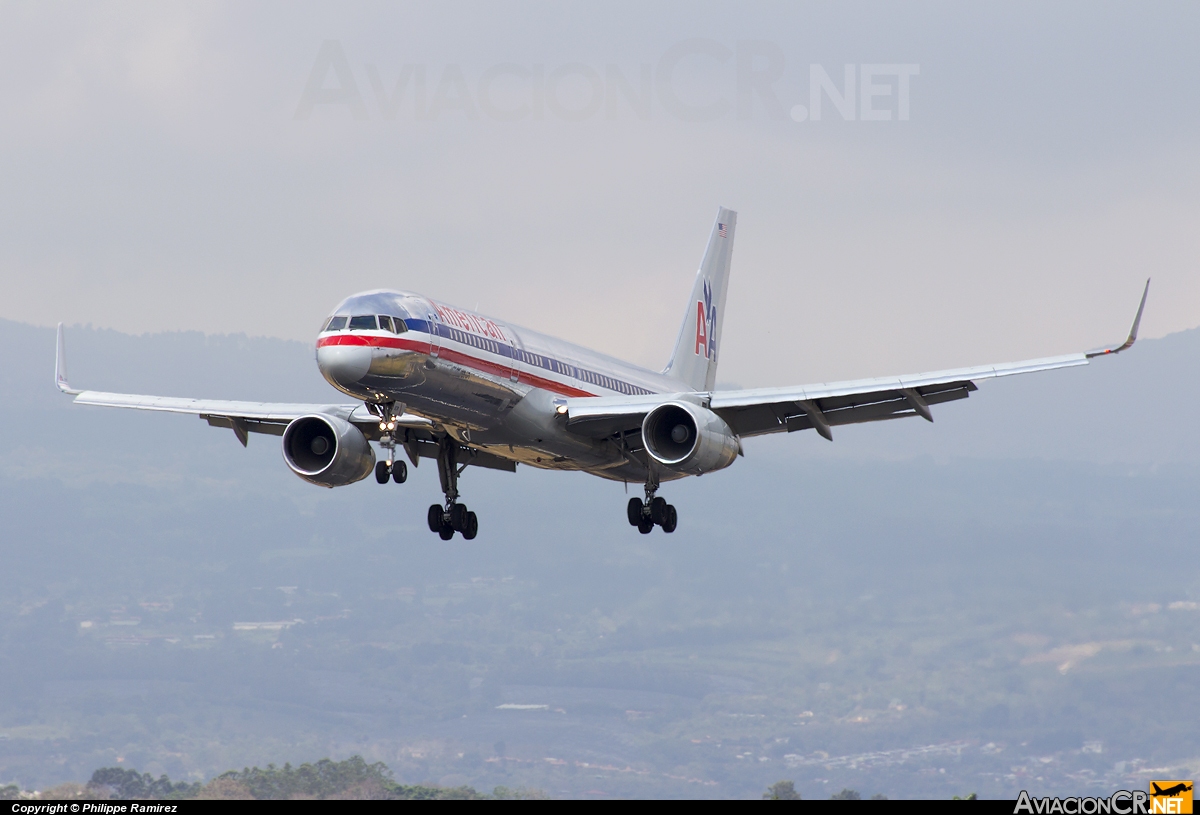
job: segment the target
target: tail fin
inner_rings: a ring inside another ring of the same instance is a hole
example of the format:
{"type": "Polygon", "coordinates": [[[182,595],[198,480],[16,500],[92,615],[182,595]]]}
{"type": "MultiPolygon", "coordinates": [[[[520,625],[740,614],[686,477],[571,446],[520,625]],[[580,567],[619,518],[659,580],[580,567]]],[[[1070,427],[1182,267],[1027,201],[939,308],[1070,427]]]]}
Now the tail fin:
{"type": "Polygon", "coordinates": [[[687,388],[699,391],[711,391],[715,384],[718,355],[737,214],[731,210],[720,207],[690,296],[672,357],[663,373],[680,380],[687,388]]]}

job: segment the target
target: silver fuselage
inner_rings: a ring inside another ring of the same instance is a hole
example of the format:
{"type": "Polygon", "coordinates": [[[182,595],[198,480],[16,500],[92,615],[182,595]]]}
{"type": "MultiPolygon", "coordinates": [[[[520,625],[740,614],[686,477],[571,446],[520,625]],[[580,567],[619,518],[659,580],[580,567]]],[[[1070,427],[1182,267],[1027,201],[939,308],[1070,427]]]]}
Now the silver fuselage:
{"type": "Polygon", "coordinates": [[[608,396],[677,393],[688,389],[678,380],[568,342],[411,293],[379,289],[349,297],[336,308],[317,340],[316,357],[323,376],[339,391],[366,402],[403,404],[405,411],[431,420],[463,444],[539,468],[584,471],[614,480],[645,481],[647,469],[625,451],[619,441],[590,439],[568,432],[554,410],[565,397],[608,396]],[[397,329],[340,327],[336,319],[372,316],[391,316],[397,329]]]}

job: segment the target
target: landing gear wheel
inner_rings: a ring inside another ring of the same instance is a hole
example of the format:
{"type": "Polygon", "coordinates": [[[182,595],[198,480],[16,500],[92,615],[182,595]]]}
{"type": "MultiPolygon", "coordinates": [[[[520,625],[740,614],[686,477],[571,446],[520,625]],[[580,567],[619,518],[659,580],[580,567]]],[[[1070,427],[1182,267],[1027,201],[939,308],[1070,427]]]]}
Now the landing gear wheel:
{"type": "Polygon", "coordinates": [[[473,540],[476,536],[478,532],[478,520],[476,515],[473,511],[467,513],[467,520],[462,532],[464,539],[469,540],[473,540]]]}
{"type": "Polygon", "coordinates": [[[395,483],[400,484],[404,483],[407,479],[408,476],[406,463],[402,461],[395,461],[392,466],[391,475],[395,483]]]}
{"type": "Polygon", "coordinates": [[[430,506],[427,515],[428,526],[431,532],[440,533],[443,527],[443,506],[435,504],[430,506]]]}
{"type": "Polygon", "coordinates": [[[453,528],[447,525],[440,528],[439,533],[440,538],[444,541],[448,541],[453,538],[455,531],[453,528]]]}
{"type": "Polygon", "coordinates": [[[638,526],[642,523],[644,505],[641,499],[635,497],[630,499],[627,506],[627,518],[631,526],[638,526]]]}
{"type": "Polygon", "coordinates": [[[664,498],[657,496],[650,501],[650,517],[653,523],[661,526],[664,525],[667,515],[667,507],[669,506],[664,498]]]}
{"type": "Polygon", "coordinates": [[[677,515],[676,508],[672,505],[668,504],[666,508],[666,516],[661,524],[664,533],[673,533],[677,527],[677,515]]]}
{"type": "Polygon", "coordinates": [[[461,532],[465,530],[469,515],[469,510],[465,504],[456,503],[451,506],[449,513],[450,519],[450,527],[455,531],[461,532]]]}
{"type": "Polygon", "coordinates": [[[653,521],[649,519],[643,519],[638,525],[638,531],[642,534],[649,534],[654,527],[653,521]]]}
{"type": "Polygon", "coordinates": [[[375,476],[378,483],[383,484],[388,482],[390,473],[389,472],[387,463],[384,461],[380,461],[376,464],[375,471],[375,476]]]}

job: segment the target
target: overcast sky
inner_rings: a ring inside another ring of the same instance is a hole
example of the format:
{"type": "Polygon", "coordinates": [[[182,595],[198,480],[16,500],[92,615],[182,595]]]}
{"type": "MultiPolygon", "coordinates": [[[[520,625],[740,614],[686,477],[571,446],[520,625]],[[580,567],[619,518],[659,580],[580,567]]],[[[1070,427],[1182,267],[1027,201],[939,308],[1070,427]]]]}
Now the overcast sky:
{"type": "Polygon", "coordinates": [[[1154,277],[1144,334],[1156,337],[1200,323],[1200,4],[753,4],[645,3],[327,4],[290,3],[0,3],[0,316],[45,325],[61,320],[137,332],[188,329],[312,340],[321,319],[345,295],[378,286],[414,290],[658,367],[665,363],[717,205],[740,212],[719,378],[749,386],[848,378],[1077,351],[1122,338],[1146,276],[1154,277]]]}

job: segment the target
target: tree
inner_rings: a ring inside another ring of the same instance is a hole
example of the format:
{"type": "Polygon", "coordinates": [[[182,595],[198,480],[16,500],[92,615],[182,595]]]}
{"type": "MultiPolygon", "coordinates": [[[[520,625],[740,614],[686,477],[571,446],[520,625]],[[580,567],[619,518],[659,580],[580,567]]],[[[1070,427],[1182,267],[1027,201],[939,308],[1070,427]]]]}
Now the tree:
{"type": "Polygon", "coordinates": [[[831,800],[861,800],[861,794],[855,790],[848,788],[843,788],[841,791],[831,796],[831,800]]]}
{"type": "Polygon", "coordinates": [[[545,792],[539,789],[523,787],[512,789],[505,786],[496,786],[493,791],[493,798],[501,800],[544,800],[548,798],[545,792]]]}
{"type": "MultiPolygon", "coordinates": [[[[112,767],[96,770],[86,788],[73,784],[69,797],[132,799],[170,799],[193,798],[216,800],[470,800],[490,798],[470,787],[445,787],[399,784],[393,779],[390,769],[380,761],[370,765],[359,755],[339,762],[326,758],[312,764],[254,767],[224,773],[205,784],[180,782],[174,783],[165,775],[157,779],[130,769],[112,767]]],[[[515,790],[497,789],[496,797],[531,799],[547,797],[541,790],[521,787],[515,790]]],[[[14,796],[20,791],[15,787],[0,789],[0,799],[11,789],[14,796]]]]}
{"type": "Polygon", "coordinates": [[[193,797],[200,788],[200,784],[190,784],[186,782],[173,783],[166,774],[155,780],[149,773],[142,774],[135,770],[116,767],[96,769],[87,785],[92,794],[107,794],[109,798],[126,800],[139,799],[180,799],[193,797]]]}
{"type": "Polygon", "coordinates": [[[763,795],[763,799],[768,800],[801,800],[801,796],[794,788],[794,782],[790,780],[781,780],[770,786],[767,791],[763,795]]]}
{"type": "Polygon", "coordinates": [[[94,789],[75,782],[65,782],[55,786],[43,789],[37,797],[41,800],[57,800],[90,799],[96,797],[105,797],[95,793],[94,789]]]}
{"type": "Polygon", "coordinates": [[[234,780],[219,776],[203,786],[198,792],[196,798],[203,800],[252,800],[255,798],[246,787],[234,780]]]}
{"type": "Polygon", "coordinates": [[[420,785],[401,785],[393,779],[390,769],[380,761],[369,765],[361,756],[356,755],[344,761],[338,762],[325,758],[313,764],[306,763],[294,768],[289,762],[281,768],[269,763],[266,769],[256,767],[224,773],[208,785],[215,790],[218,782],[225,782],[226,797],[233,797],[230,793],[244,790],[252,797],[259,800],[318,799],[371,800],[457,800],[484,798],[471,787],[444,788],[420,785]]]}

